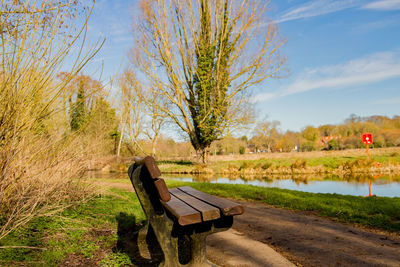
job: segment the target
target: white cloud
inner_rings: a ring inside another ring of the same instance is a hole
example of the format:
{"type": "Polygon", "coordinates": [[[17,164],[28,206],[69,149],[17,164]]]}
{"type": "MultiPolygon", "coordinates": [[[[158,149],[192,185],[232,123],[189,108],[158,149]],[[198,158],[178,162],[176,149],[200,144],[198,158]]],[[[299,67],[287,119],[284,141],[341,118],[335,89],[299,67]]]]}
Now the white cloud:
{"type": "Polygon", "coordinates": [[[396,77],[400,77],[400,51],[390,51],[386,52],[376,53],[365,57],[349,61],[343,64],[333,65],[307,69],[302,73],[298,77],[293,83],[279,91],[274,93],[265,93],[255,96],[254,99],[258,102],[265,101],[273,98],[296,94],[314,90],[333,89],[341,89],[352,86],[359,85],[368,84],[385,80],[396,77]]]}
{"type": "Polygon", "coordinates": [[[300,6],[286,12],[279,17],[276,21],[278,23],[286,21],[295,20],[305,18],[313,17],[326,14],[335,12],[359,6],[361,1],[357,0],[314,0],[306,3],[300,6]]]}
{"type": "Polygon", "coordinates": [[[375,1],[367,4],[362,7],[362,8],[366,9],[383,10],[400,10],[400,0],[378,0],[380,1],[375,1]]]}
{"type": "Polygon", "coordinates": [[[353,60],[343,64],[328,66],[307,70],[307,73],[299,76],[301,77],[283,91],[281,95],[288,95],[312,90],[328,88],[341,88],[356,85],[376,82],[400,76],[400,52],[383,52],[370,55],[366,57],[353,60]]]}

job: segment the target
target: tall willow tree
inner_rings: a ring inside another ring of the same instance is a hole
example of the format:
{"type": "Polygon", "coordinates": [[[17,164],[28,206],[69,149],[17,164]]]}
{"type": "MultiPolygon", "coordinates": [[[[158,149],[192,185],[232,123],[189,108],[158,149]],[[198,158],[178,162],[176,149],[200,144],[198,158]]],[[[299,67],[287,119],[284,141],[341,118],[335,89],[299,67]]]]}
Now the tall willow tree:
{"type": "Polygon", "coordinates": [[[279,39],[276,27],[271,23],[265,22],[264,7],[259,0],[154,0],[141,0],[135,35],[137,41],[132,50],[132,65],[140,86],[154,92],[167,100],[168,108],[160,106],[160,110],[173,121],[186,133],[195,149],[205,163],[207,151],[212,142],[220,138],[231,130],[247,121],[248,115],[245,105],[249,100],[244,92],[250,87],[260,83],[267,78],[276,77],[284,61],[277,52],[284,42],[279,39]]]}

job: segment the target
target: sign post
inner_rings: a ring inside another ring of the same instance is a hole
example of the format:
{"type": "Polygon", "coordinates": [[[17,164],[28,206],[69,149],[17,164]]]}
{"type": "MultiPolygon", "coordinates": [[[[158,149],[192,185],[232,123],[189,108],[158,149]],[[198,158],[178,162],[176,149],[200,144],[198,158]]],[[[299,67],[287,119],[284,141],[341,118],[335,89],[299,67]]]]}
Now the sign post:
{"type": "Polygon", "coordinates": [[[370,133],[364,133],[363,135],[362,133],[362,138],[363,144],[367,145],[366,146],[366,150],[368,158],[368,160],[370,160],[369,145],[370,144],[374,143],[373,142],[372,134],[370,133]]]}
{"type": "MultiPolygon", "coordinates": [[[[366,149],[368,160],[370,160],[369,145],[373,143],[372,134],[370,133],[364,133],[363,135],[362,133],[362,138],[363,144],[367,145],[366,146],[366,149]]],[[[367,197],[371,197],[372,196],[371,189],[371,180],[369,180],[369,195],[368,193],[367,197]]]]}

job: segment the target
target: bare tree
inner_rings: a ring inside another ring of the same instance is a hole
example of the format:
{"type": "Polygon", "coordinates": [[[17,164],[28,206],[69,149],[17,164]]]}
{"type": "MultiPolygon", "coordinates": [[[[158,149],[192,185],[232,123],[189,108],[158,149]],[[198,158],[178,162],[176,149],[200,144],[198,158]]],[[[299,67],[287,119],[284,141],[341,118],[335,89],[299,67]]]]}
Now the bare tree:
{"type": "Polygon", "coordinates": [[[263,121],[257,124],[257,125],[254,131],[256,136],[255,140],[257,144],[260,144],[266,148],[268,152],[272,152],[271,151],[272,146],[278,142],[279,136],[279,132],[278,128],[280,124],[280,122],[276,120],[270,121],[269,121],[266,116],[263,121]]]}
{"type": "MultiPolygon", "coordinates": [[[[126,130],[129,140],[133,144],[144,153],[145,153],[138,141],[140,135],[146,136],[151,141],[151,152],[152,156],[156,156],[156,148],[157,142],[161,134],[162,127],[165,125],[167,117],[159,108],[161,106],[166,108],[168,104],[165,100],[165,97],[154,90],[149,90],[149,88],[143,87],[139,84],[134,73],[130,70],[126,70],[121,79],[121,87],[122,91],[121,100],[121,124],[122,132],[126,130]]],[[[122,143],[122,135],[119,142],[122,143]]]]}
{"type": "Polygon", "coordinates": [[[134,148],[134,150],[138,150],[144,153],[144,151],[139,142],[139,136],[143,131],[143,125],[145,113],[144,112],[144,108],[145,108],[141,91],[140,85],[138,85],[137,81],[133,72],[125,71],[120,81],[120,86],[122,91],[121,102],[121,123],[122,132],[121,130],[120,144],[125,133],[126,133],[130,143],[134,148]]]}
{"type": "Polygon", "coordinates": [[[141,85],[165,96],[168,102],[168,108],[159,105],[160,110],[174,122],[189,138],[193,146],[204,163],[210,144],[223,136],[231,129],[246,121],[248,115],[240,110],[246,101],[246,89],[263,81],[267,78],[276,77],[284,61],[277,52],[284,42],[278,38],[277,29],[272,23],[265,22],[264,15],[265,7],[260,0],[186,0],[141,0],[140,5],[140,14],[135,32],[136,42],[133,49],[132,63],[141,85]]]}
{"type": "Polygon", "coordinates": [[[146,126],[144,129],[144,133],[148,138],[151,142],[151,153],[153,157],[156,157],[156,148],[158,140],[161,134],[161,130],[166,123],[167,116],[160,110],[159,106],[167,107],[167,104],[163,96],[155,93],[156,92],[152,90],[148,92],[143,92],[148,94],[140,97],[145,101],[146,109],[147,121],[146,126]]]}

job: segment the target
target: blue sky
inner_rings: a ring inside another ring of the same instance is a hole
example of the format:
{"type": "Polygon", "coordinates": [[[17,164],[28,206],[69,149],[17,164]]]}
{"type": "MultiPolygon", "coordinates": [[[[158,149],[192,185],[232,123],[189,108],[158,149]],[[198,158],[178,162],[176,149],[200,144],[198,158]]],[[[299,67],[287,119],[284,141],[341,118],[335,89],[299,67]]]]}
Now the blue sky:
{"type": "MultiPolygon", "coordinates": [[[[400,114],[400,0],[271,0],[266,16],[276,22],[279,27],[281,36],[288,41],[280,53],[288,58],[286,66],[290,73],[287,78],[276,80],[269,80],[253,89],[256,109],[260,119],[268,115],[268,119],[281,121],[281,130],[299,130],[308,125],[336,124],[341,122],[353,113],[360,116],[379,115],[391,116],[400,114]]],[[[98,1],[89,22],[88,35],[90,44],[101,38],[106,38],[103,48],[85,70],[86,74],[97,76],[102,68],[102,79],[107,80],[114,75],[122,72],[128,63],[127,54],[134,41],[131,34],[132,16],[135,11],[135,1],[109,0],[98,1]]]]}

